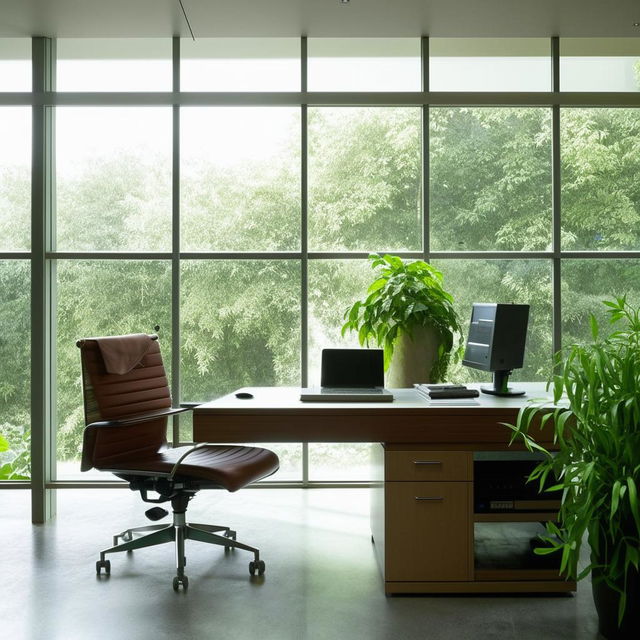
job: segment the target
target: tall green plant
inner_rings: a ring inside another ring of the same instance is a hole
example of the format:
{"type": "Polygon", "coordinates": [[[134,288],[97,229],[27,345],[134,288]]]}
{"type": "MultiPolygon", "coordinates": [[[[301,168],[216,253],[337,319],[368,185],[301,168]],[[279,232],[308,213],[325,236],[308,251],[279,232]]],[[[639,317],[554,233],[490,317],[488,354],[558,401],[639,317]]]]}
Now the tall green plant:
{"type": "Polygon", "coordinates": [[[441,272],[423,261],[405,262],[398,256],[370,254],[371,268],[378,271],[375,281],[369,286],[365,300],[356,302],[343,314],[346,321],[342,328],[342,336],[348,331],[357,331],[360,344],[369,346],[371,342],[383,348],[385,371],[390,365],[396,341],[402,334],[412,335],[413,330],[419,327],[433,327],[439,339],[438,356],[431,372],[431,380],[443,380],[450,362],[459,360],[462,349],[462,330],[458,316],[453,305],[453,297],[443,289],[443,278],[441,272]]]}
{"type": "Polygon", "coordinates": [[[640,568],[640,510],[638,496],[640,481],[640,310],[632,307],[624,297],[605,302],[611,322],[622,326],[602,339],[596,317],[591,316],[592,343],[570,345],[565,357],[557,357],[557,373],[552,379],[555,410],[550,410],[539,404],[521,409],[515,426],[508,425],[514,432],[512,440],[522,439],[528,449],[542,452],[546,457],[531,475],[548,491],[562,491],[559,525],[547,523],[548,536],[543,537],[549,546],[536,551],[542,553],[561,552],[561,572],[572,578],[582,579],[593,569],[597,569],[608,586],[620,594],[618,615],[621,621],[627,604],[626,584],[628,571],[640,568]],[[538,444],[532,434],[533,419],[538,417],[542,427],[551,420],[558,451],[554,455],[538,444]],[[583,571],[578,570],[581,543],[586,532],[592,552],[591,562],[583,571]]]}
{"type": "Polygon", "coordinates": [[[15,453],[11,459],[0,464],[0,480],[30,480],[30,474],[29,437],[29,433],[22,435],[22,441],[16,451],[12,451],[6,438],[0,434],[0,453],[8,452],[7,456],[15,453]]]}

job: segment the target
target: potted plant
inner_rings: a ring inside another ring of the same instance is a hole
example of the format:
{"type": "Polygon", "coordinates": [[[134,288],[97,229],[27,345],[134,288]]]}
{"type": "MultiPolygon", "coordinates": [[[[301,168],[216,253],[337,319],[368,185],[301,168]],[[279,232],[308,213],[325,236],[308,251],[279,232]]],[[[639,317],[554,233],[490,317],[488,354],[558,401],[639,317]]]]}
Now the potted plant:
{"type": "Polygon", "coordinates": [[[372,343],[384,349],[384,368],[389,371],[387,385],[396,388],[408,387],[415,383],[441,381],[445,378],[448,366],[460,358],[462,351],[462,331],[459,319],[453,305],[453,298],[443,287],[443,278],[441,273],[430,265],[421,260],[406,262],[397,256],[372,254],[368,256],[377,275],[368,289],[366,298],[353,304],[344,314],[346,322],[342,328],[343,337],[347,330],[357,331],[360,344],[368,346],[372,343]]]}
{"type": "Polygon", "coordinates": [[[597,321],[591,316],[592,343],[571,345],[563,358],[558,355],[556,373],[552,378],[554,405],[552,410],[539,403],[522,409],[515,425],[507,425],[514,430],[513,439],[522,439],[528,449],[542,452],[546,458],[530,475],[549,491],[562,491],[558,523],[547,523],[546,548],[537,549],[537,553],[561,553],[561,572],[574,579],[582,579],[591,571],[595,605],[598,612],[600,632],[607,638],[637,638],[640,627],[640,508],[638,494],[640,487],[640,310],[629,305],[624,297],[613,301],[605,301],[611,322],[623,325],[602,339],[597,321]],[[534,424],[543,425],[552,419],[557,452],[551,453],[535,442],[534,424]],[[591,550],[590,564],[580,571],[578,565],[582,540],[586,533],[591,550]]]}

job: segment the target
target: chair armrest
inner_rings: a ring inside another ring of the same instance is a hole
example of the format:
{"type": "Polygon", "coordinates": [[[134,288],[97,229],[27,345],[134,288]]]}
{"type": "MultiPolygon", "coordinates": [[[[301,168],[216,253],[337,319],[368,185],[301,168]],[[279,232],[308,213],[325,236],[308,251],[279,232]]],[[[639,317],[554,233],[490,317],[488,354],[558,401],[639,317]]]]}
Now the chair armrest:
{"type": "Polygon", "coordinates": [[[127,416],[112,420],[94,422],[87,425],[86,429],[93,428],[116,427],[131,425],[162,417],[166,417],[188,411],[191,409],[184,407],[172,407],[157,411],[127,416]]]}
{"type": "Polygon", "coordinates": [[[185,458],[198,449],[210,444],[212,443],[197,443],[191,447],[191,448],[181,455],[179,459],[174,464],[168,478],[169,481],[172,481],[181,464],[185,458]]]}

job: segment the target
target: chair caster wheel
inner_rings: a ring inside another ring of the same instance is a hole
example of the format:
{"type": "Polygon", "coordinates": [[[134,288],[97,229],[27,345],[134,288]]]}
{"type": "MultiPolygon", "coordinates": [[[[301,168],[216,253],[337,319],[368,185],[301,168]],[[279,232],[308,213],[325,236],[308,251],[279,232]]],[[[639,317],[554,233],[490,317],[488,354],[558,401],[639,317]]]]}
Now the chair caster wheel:
{"type": "MultiPolygon", "coordinates": [[[[231,530],[227,530],[229,531],[225,532],[224,537],[235,541],[236,539],[236,531],[231,530]]],[[[225,551],[229,551],[233,549],[234,547],[230,545],[225,545],[224,547],[225,551]]]]}
{"type": "Polygon", "coordinates": [[[249,562],[249,573],[253,576],[257,574],[261,577],[265,572],[265,562],[261,560],[257,562],[253,561],[249,562]]]}
{"type": "Polygon", "coordinates": [[[184,576],[177,576],[173,578],[173,590],[178,591],[181,584],[185,592],[188,588],[188,578],[185,574],[184,576]]]}
{"type": "Polygon", "coordinates": [[[105,568],[104,569],[106,575],[110,575],[110,560],[100,560],[96,562],[96,573],[97,575],[101,575],[101,569],[105,568]]]}

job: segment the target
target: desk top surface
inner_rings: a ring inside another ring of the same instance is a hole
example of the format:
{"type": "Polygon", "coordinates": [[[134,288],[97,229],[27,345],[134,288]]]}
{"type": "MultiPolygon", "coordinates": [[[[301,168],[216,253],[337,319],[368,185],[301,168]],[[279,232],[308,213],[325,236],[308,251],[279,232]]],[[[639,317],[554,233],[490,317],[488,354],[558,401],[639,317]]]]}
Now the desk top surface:
{"type": "MultiPolygon", "coordinates": [[[[544,383],[521,383],[516,386],[526,390],[527,396],[509,397],[498,397],[480,393],[474,404],[424,400],[415,389],[391,389],[395,399],[392,403],[326,402],[300,402],[300,387],[254,387],[242,389],[253,394],[253,399],[237,399],[235,392],[195,408],[193,416],[194,441],[215,442],[354,442],[417,443],[448,449],[455,448],[497,450],[508,447],[511,433],[502,423],[513,423],[520,408],[530,400],[548,398],[544,383]]],[[[551,442],[553,434],[548,423],[543,440],[551,442]]]]}
{"type": "MultiPolygon", "coordinates": [[[[248,387],[237,390],[251,393],[254,397],[250,399],[237,399],[234,392],[194,408],[195,415],[291,413],[299,414],[348,413],[367,413],[384,411],[394,413],[463,413],[499,413],[503,411],[511,413],[518,410],[530,400],[552,399],[550,393],[545,390],[545,383],[514,383],[514,387],[525,390],[526,396],[501,397],[480,393],[479,397],[472,399],[457,399],[430,401],[425,399],[414,389],[390,389],[394,396],[394,401],[389,403],[377,402],[301,402],[300,397],[301,389],[297,387],[248,387]]],[[[468,384],[469,388],[480,388],[479,384],[468,384]]]]}

